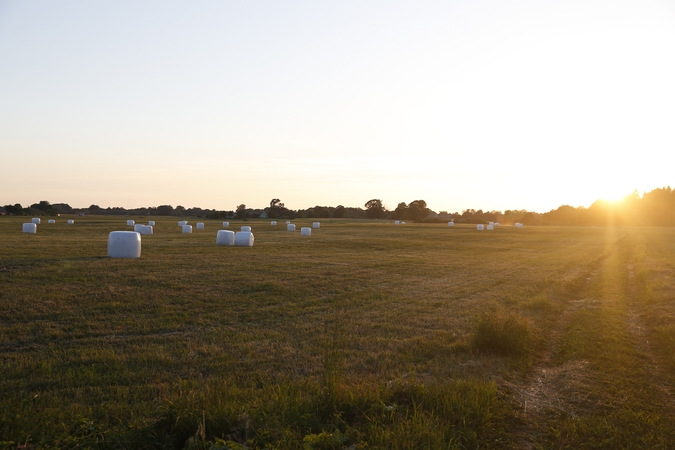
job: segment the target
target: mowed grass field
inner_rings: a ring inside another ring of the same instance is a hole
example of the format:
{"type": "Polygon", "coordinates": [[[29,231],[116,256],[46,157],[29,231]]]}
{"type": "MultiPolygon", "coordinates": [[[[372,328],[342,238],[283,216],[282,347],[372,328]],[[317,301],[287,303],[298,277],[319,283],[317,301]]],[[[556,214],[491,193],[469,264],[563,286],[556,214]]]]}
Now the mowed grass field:
{"type": "Polygon", "coordinates": [[[206,229],[183,235],[174,218],[131,218],[140,223],[156,220],[154,235],[142,237],[141,259],[108,259],[107,233],[126,229],[126,217],[79,217],[69,226],[64,217],[49,225],[44,218],[35,235],[21,233],[21,224],[31,218],[0,217],[0,448],[232,448],[328,449],[557,448],[675,448],[675,230],[668,228],[503,227],[478,233],[473,226],[323,220],[311,237],[300,236],[300,226],[311,226],[311,220],[295,220],[298,232],[286,232],[284,221],[230,221],[231,231],[250,224],[256,238],[254,247],[215,246],[220,221],[203,220],[206,229]]]}

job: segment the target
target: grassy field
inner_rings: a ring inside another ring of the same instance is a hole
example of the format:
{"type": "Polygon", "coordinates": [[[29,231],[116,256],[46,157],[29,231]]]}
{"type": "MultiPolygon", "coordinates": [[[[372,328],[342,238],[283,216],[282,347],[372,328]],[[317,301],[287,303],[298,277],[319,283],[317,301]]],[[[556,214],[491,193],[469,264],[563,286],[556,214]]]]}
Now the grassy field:
{"type": "MultiPolygon", "coordinates": [[[[182,234],[175,218],[156,218],[155,235],[143,236],[141,259],[107,258],[107,233],[126,229],[126,217],[90,217],[39,225],[37,235],[21,234],[22,218],[0,218],[0,448],[347,449],[372,448],[413,449],[472,448],[675,448],[675,230],[668,228],[503,227],[478,233],[475,227],[354,221],[323,221],[310,238],[263,221],[231,222],[230,229],[251,225],[256,238],[254,248],[215,246],[215,236],[222,222],[204,220],[207,229],[182,234]]],[[[312,222],[297,220],[298,229],[312,222]]]]}

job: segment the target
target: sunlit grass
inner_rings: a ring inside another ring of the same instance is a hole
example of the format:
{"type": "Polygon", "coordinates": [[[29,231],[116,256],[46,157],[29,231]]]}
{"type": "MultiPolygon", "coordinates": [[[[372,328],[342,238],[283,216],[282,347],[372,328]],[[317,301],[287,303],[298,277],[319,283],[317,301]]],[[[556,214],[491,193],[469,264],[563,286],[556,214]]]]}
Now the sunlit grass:
{"type": "MultiPolygon", "coordinates": [[[[672,285],[654,278],[653,272],[672,266],[672,255],[657,245],[670,231],[648,230],[640,242],[638,228],[611,235],[603,228],[504,228],[478,233],[473,226],[412,225],[398,226],[381,222],[326,221],[308,238],[262,221],[248,221],[257,239],[253,248],[215,246],[215,236],[221,221],[206,221],[206,230],[184,236],[173,218],[156,218],[155,235],[143,237],[142,257],[136,260],[108,259],[105,252],[108,232],[126,228],[126,218],[77,218],[75,224],[40,225],[36,235],[21,234],[21,218],[0,219],[4,250],[0,254],[0,352],[3,362],[0,384],[0,440],[60,447],[73,444],[133,448],[184,448],[208,448],[219,438],[255,448],[343,448],[351,445],[384,448],[519,447],[517,405],[499,381],[523,382],[548,346],[556,347],[555,364],[608,351],[628,368],[640,361],[620,332],[625,308],[617,306],[608,313],[578,310],[558,342],[552,332],[567,309],[581,298],[627,300],[631,287],[626,274],[616,270],[634,247],[642,250],[639,289],[656,318],[660,308],[669,308],[672,285]]],[[[654,318],[654,333],[668,343],[670,327],[654,318]]],[[[584,436],[583,425],[572,432],[566,422],[559,422],[559,436],[584,436]]],[[[601,409],[589,417],[613,417],[620,412],[601,409]]],[[[666,432],[658,427],[653,430],[663,440],[666,432]]],[[[596,369],[601,378],[612,372],[596,369]]],[[[235,231],[244,223],[230,222],[235,231]]]]}

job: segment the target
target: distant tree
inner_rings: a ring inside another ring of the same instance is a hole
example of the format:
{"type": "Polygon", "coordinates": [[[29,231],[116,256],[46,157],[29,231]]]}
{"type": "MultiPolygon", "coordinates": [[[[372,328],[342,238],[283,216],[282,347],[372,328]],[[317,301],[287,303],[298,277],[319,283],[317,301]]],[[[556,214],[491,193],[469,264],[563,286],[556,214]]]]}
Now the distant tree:
{"type": "Polygon", "coordinates": [[[402,219],[406,218],[407,213],[407,209],[408,207],[405,202],[400,202],[397,206],[393,213],[393,217],[396,219],[402,219]]]}
{"type": "Polygon", "coordinates": [[[174,209],[174,215],[178,216],[182,216],[185,215],[185,209],[183,206],[179,205],[174,209]]]}
{"type": "Polygon", "coordinates": [[[332,215],[333,218],[344,218],[345,212],[345,207],[342,205],[338,205],[333,212],[332,215]]]}
{"type": "Polygon", "coordinates": [[[238,218],[243,220],[244,219],[246,218],[246,206],[245,204],[241,204],[237,206],[236,213],[238,218]]]}
{"type": "Polygon", "coordinates": [[[30,207],[31,209],[39,211],[40,214],[45,215],[56,215],[56,212],[50,202],[43,200],[38,203],[32,204],[30,207]]]}
{"type": "Polygon", "coordinates": [[[366,212],[368,218],[373,219],[379,219],[383,217],[385,213],[385,209],[380,199],[372,199],[365,203],[366,212]]]}
{"type": "Polygon", "coordinates": [[[170,205],[161,205],[157,207],[156,211],[156,215],[161,216],[172,216],[174,213],[174,208],[170,205]]]}
{"type": "Polygon", "coordinates": [[[407,212],[407,218],[411,220],[419,221],[425,219],[428,215],[430,211],[427,207],[426,201],[422,200],[415,200],[408,205],[407,212]]]}
{"type": "Polygon", "coordinates": [[[14,205],[5,205],[4,207],[8,214],[13,215],[24,215],[24,209],[21,204],[18,203],[14,205]]]}

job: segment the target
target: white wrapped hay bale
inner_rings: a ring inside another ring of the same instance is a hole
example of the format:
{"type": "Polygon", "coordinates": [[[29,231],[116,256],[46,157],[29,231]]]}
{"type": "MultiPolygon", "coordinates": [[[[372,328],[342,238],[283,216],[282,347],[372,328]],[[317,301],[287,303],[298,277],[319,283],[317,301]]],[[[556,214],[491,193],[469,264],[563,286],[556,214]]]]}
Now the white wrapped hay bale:
{"type": "Polygon", "coordinates": [[[48,222],[48,224],[54,224],[55,222],[55,220],[53,219],[49,219],[48,222]]]}
{"type": "Polygon", "coordinates": [[[36,224],[36,225],[41,223],[41,219],[39,218],[32,218],[31,221],[31,223],[36,224]]]}
{"type": "Polygon", "coordinates": [[[28,233],[35,234],[37,229],[37,224],[32,222],[30,223],[23,223],[22,230],[23,233],[28,233]]]}
{"type": "Polygon", "coordinates": [[[483,224],[479,224],[478,226],[477,224],[477,229],[478,231],[482,231],[484,230],[484,226],[483,224]]]}
{"type": "Polygon", "coordinates": [[[286,221],[286,225],[288,225],[292,223],[290,221],[286,221]]]}
{"type": "Polygon", "coordinates": [[[454,222],[448,222],[448,226],[450,227],[454,227],[454,222]]]}
{"type": "Polygon", "coordinates": [[[287,224],[287,231],[295,231],[296,227],[295,224],[289,224],[291,223],[287,224]]]}
{"type": "Polygon", "coordinates": [[[235,232],[228,230],[219,230],[217,233],[216,245],[226,245],[230,246],[234,245],[235,237],[235,232]]]}
{"type": "Polygon", "coordinates": [[[402,225],[406,224],[406,222],[404,221],[402,221],[401,224],[402,225]]]}
{"type": "Polygon", "coordinates": [[[241,226],[241,231],[244,232],[251,232],[251,227],[249,226],[241,226]]]}
{"type": "Polygon", "coordinates": [[[141,235],[152,235],[153,233],[153,226],[149,225],[142,225],[139,231],[141,235]]]}
{"type": "Polygon", "coordinates": [[[489,224],[487,227],[487,230],[493,230],[494,226],[493,224],[489,224]]]}
{"type": "Polygon", "coordinates": [[[127,220],[127,226],[135,226],[135,221],[133,220],[127,220]]]}
{"type": "Polygon", "coordinates": [[[74,224],[74,220],[72,219],[70,219],[66,222],[69,224],[74,224]]]}
{"type": "Polygon", "coordinates": [[[188,223],[188,221],[179,221],[178,224],[178,226],[182,227],[183,226],[187,225],[188,223]]]}
{"type": "Polygon", "coordinates": [[[522,228],[523,226],[523,224],[521,223],[515,223],[515,227],[522,228]]]}
{"type": "Polygon", "coordinates": [[[312,230],[311,228],[307,227],[302,227],[301,230],[301,235],[304,236],[311,236],[312,230]]]}
{"type": "Polygon", "coordinates": [[[396,225],[400,225],[400,221],[399,220],[395,220],[394,223],[396,225]]]}
{"type": "Polygon", "coordinates": [[[498,227],[500,225],[499,222],[495,222],[494,225],[496,227],[498,227]]]}
{"type": "Polygon", "coordinates": [[[196,229],[201,230],[205,229],[204,228],[204,223],[200,222],[199,221],[196,225],[196,229]]]}
{"type": "Polygon", "coordinates": [[[246,231],[240,231],[235,234],[234,241],[234,246],[247,246],[252,247],[254,244],[254,237],[253,233],[246,231]]]}
{"type": "Polygon", "coordinates": [[[114,258],[139,258],[141,254],[141,238],[139,233],[134,231],[114,231],[109,233],[108,244],[108,256],[114,258]]]}
{"type": "Polygon", "coordinates": [[[148,222],[148,226],[150,226],[154,227],[155,225],[155,221],[151,221],[153,220],[149,221],[148,222]]]}
{"type": "Polygon", "coordinates": [[[317,229],[321,228],[320,227],[320,222],[313,222],[312,227],[312,228],[317,229]]]}
{"type": "Polygon", "coordinates": [[[488,226],[489,225],[490,226],[494,226],[494,222],[489,222],[488,226]]]}
{"type": "Polygon", "coordinates": [[[145,225],[141,224],[136,224],[132,225],[134,226],[134,231],[136,232],[140,232],[141,228],[145,225]]]}
{"type": "Polygon", "coordinates": [[[190,225],[183,225],[182,228],[182,233],[192,233],[192,226],[190,225]]]}
{"type": "Polygon", "coordinates": [[[271,226],[276,226],[277,224],[277,222],[275,221],[271,221],[271,226]]]}
{"type": "Polygon", "coordinates": [[[229,222],[225,221],[226,222],[222,222],[222,226],[224,227],[228,227],[229,226],[229,222]]]}

